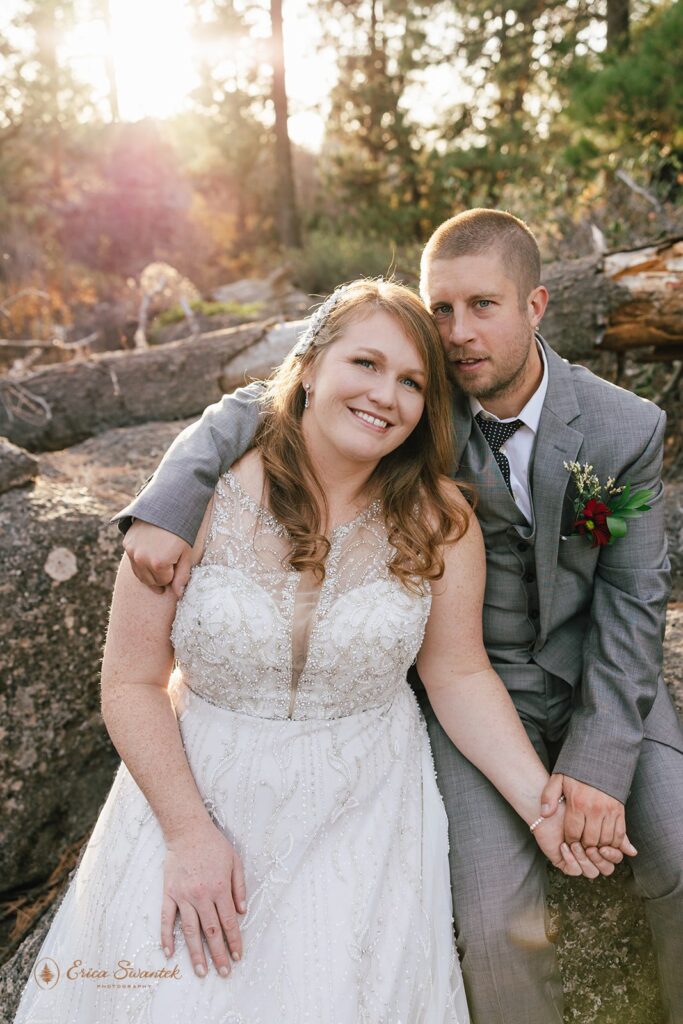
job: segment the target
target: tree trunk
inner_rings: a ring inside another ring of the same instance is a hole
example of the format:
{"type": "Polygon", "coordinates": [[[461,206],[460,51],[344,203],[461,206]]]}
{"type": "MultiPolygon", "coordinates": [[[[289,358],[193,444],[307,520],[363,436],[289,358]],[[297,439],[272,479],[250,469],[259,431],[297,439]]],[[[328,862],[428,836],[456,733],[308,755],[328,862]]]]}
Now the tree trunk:
{"type": "Polygon", "coordinates": [[[49,134],[51,157],[51,182],[54,190],[62,190],[63,139],[60,112],[59,79],[59,64],[57,48],[60,37],[57,15],[57,5],[51,1],[38,9],[35,24],[38,60],[43,68],[46,110],[49,121],[49,134]]]}
{"type": "Polygon", "coordinates": [[[282,0],[271,0],[272,48],[272,59],[273,77],[272,92],[275,111],[275,126],[278,223],[280,242],[285,247],[301,247],[301,240],[299,222],[296,200],[291,148],[288,132],[288,114],[285,81],[285,69],[282,20],[282,0]]]}
{"type": "Polygon", "coordinates": [[[113,41],[111,8],[111,4],[110,0],[102,0],[102,11],[104,20],[106,25],[107,41],[107,48],[105,60],[107,77],[109,89],[109,100],[112,123],[118,123],[120,119],[120,110],[116,72],[113,53],[113,41]]]}
{"type": "Polygon", "coordinates": [[[607,0],[607,49],[613,53],[622,53],[628,48],[630,23],[630,0],[607,0]]]}

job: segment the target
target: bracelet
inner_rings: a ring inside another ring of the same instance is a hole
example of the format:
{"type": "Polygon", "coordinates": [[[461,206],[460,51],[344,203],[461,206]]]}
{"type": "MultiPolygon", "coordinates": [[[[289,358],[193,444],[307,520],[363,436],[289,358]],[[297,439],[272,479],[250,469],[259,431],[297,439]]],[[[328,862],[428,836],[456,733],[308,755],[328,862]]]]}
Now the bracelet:
{"type": "MultiPolygon", "coordinates": [[[[543,823],[547,819],[543,816],[539,816],[529,827],[531,832],[533,833],[539,825],[543,823]]],[[[558,806],[565,801],[565,796],[561,795],[558,800],[558,806]]]]}

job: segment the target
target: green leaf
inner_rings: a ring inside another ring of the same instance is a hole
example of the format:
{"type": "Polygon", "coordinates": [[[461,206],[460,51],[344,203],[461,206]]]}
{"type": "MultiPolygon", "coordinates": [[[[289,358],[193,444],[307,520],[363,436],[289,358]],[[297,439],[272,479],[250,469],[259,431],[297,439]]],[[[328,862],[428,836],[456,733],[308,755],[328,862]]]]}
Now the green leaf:
{"type": "Polygon", "coordinates": [[[653,491],[648,488],[644,488],[637,491],[631,496],[629,504],[634,506],[653,497],[653,491]]]}
{"type": "Polygon", "coordinates": [[[620,538],[626,535],[627,531],[627,524],[621,517],[608,516],[606,519],[606,523],[612,537],[616,538],[620,538]]]}
{"type": "Polygon", "coordinates": [[[607,503],[613,512],[620,511],[628,505],[628,497],[624,491],[622,493],[614,497],[610,497],[607,503]]]}

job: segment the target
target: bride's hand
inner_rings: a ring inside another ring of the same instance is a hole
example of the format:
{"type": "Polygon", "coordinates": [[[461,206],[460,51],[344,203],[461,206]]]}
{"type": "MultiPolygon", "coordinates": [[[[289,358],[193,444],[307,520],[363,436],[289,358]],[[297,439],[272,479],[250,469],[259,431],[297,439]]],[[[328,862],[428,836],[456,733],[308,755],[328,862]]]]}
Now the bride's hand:
{"type": "Polygon", "coordinates": [[[204,934],[212,958],[220,976],[227,977],[230,972],[230,959],[225,946],[226,939],[232,961],[240,960],[242,953],[242,943],[237,915],[246,912],[246,891],[241,860],[232,846],[216,826],[208,822],[206,827],[182,834],[167,843],[161,918],[161,945],[168,958],[174,953],[174,928],[176,913],[180,913],[182,929],[195,972],[201,978],[208,973],[202,938],[204,934]]]}
{"type": "Polygon", "coordinates": [[[615,865],[623,859],[623,853],[616,848],[605,846],[585,852],[580,843],[573,843],[570,848],[564,841],[564,822],[566,807],[564,803],[560,803],[555,813],[547,817],[536,827],[533,834],[539,847],[554,866],[564,873],[571,876],[584,876],[590,879],[596,878],[601,874],[607,876],[613,873],[615,865]]]}

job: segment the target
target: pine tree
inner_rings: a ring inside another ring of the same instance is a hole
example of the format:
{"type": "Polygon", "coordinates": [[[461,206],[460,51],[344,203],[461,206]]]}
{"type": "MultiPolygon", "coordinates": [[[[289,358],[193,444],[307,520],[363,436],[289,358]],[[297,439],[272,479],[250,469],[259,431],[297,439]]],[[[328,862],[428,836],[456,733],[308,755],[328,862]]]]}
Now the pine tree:
{"type": "Polygon", "coordinates": [[[410,88],[418,83],[419,72],[427,67],[432,55],[426,39],[426,18],[438,5],[397,0],[369,0],[364,4],[342,4],[329,0],[318,5],[328,21],[329,44],[334,40],[337,51],[338,82],[331,96],[331,109],[323,158],[327,171],[327,185],[335,201],[330,212],[339,229],[358,228],[397,239],[421,238],[426,227],[424,213],[428,183],[424,132],[418,121],[410,116],[408,96],[410,88]]]}

